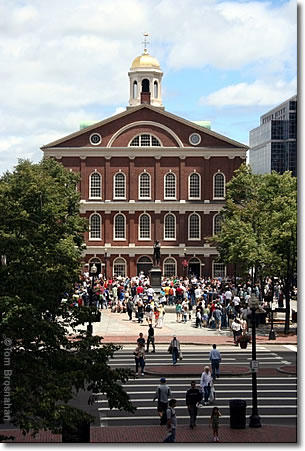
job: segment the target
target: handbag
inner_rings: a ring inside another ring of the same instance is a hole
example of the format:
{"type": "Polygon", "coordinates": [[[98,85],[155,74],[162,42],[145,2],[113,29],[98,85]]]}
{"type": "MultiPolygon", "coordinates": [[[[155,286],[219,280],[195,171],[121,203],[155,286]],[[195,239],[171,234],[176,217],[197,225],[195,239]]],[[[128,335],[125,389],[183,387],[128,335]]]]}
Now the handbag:
{"type": "Polygon", "coordinates": [[[168,348],[168,352],[171,353],[172,351],[172,345],[170,344],[168,348]]]}
{"type": "Polygon", "coordinates": [[[183,360],[183,355],[181,351],[179,353],[179,360],[183,360]]]}

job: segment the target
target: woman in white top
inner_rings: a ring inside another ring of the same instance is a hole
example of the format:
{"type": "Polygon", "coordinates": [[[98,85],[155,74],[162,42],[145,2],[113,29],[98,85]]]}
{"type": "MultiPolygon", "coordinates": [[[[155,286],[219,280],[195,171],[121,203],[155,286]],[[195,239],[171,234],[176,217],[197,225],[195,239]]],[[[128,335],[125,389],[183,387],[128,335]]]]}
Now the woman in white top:
{"type": "Polygon", "coordinates": [[[210,395],[212,381],[212,377],[209,366],[206,366],[201,376],[201,378],[200,385],[204,393],[204,404],[206,405],[210,402],[208,402],[210,395]]]}

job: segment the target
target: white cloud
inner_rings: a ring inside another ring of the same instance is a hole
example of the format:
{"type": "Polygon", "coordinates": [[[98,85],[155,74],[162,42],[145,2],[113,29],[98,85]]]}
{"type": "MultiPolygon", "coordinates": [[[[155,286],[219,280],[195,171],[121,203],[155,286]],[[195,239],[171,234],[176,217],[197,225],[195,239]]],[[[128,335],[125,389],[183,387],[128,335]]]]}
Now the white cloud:
{"type": "Polygon", "coordinates": [[[207,96],[200,99],[200,103],[219,107],[220,106],[246,106],[269,105],[275,105],[296,94],[297,90],[297,81],[295,77],[291,82],[285,82],[280,80],[269,84],[263,81],[258,80],[251,84],[247,83],[241,83],[225,87],[207,96]]]}
{"type": "MultiPolygon", "coordinates": [[[[149,2],[138,0],[53,0],[49,2],[38,0],[0,0],[0,109],[0,143],[6,142],[6,148],[1,153],[0,173],[16,164],[17,158],[31,155],[37,162],[41,157],[39,146],[77,130],[82,120],[100,120],[114,112],[120,112],[128,102],[129,96],[128,71],[134,58],[142,52],[142,32],[149,31],[150,52],[161,61],[161,66],[170,81],[170,74],[184,68],[215,67],[224,71],[239,71],[245,78],[237,78],[236,86],[240,81],[254,103],[255,88],[251,84],[257,78],[264,86],[266,79],[289,80],[287,73],[295,75],[296,41],[296,1],[273,2],[269,1],[229,2],[217,0],[157,0],[149,2]],[[252,79],[247,78],[250,72],[252,79]]],[[[179,86],[173,86],[169,85],[177,93],[176,100],[180,98],[179,86]]]]}

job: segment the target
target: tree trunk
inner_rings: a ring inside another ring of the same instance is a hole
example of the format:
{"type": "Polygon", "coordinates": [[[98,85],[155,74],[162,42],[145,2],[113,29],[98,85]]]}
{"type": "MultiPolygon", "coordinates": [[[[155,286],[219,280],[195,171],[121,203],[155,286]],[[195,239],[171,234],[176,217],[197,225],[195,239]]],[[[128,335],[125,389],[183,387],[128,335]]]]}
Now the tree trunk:
{"type": "Polygon", "coordinates": [[[284,334],[289,334],[290,318],[290,298],[289,294],[290,290],[290,285],[287,280],[286,282],[285,289],[285,298],[286,306],[285,319],[284,334]]]}

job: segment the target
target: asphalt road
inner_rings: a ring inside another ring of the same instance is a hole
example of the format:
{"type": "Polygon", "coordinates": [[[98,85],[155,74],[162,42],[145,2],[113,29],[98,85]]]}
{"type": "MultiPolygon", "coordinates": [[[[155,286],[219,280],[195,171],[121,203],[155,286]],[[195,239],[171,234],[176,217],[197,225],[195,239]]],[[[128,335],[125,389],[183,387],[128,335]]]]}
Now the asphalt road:
{"type": "MultiPolygon", "coordinates": [[[[285,375],[279,372],[275,376],[267,377],[258,377],[258,403],[259,413],[263,424],[284,425],[291,426],[296,425],[297,411],[297,383],[296,376],[285,375]]],[[[124,386],[137,410],[134,414],[109,409],[107,400],[101,395],[96,404],[98,410],[101,426],[143,425],[148,424],[155,425],[160,424],[156,408],[157,403],[152,401],[154,394],[159,383],[159,376],[147,375],[139,379],[131,380],[124,386]]],[[[216,400],[214,404],[218,406],[222,414],[222,422],[229,424],[230,418],[229,400],[234,399],[242,399],[247,402],[246,417],[250,416],[252,412],[252,379],[250,374],[242,376],[223,376],[215,382],[216,400]]],[[[260,368],[275,368],[296,362],[296,352],[287,348],[287,346],[258,346],[257,357],[260,363],[260,368]]],[[[189,419],[187,409],[185,405],[185,394],[192,378],[199,384],[199,374],[198,377],[183,376],[166,378],[172,390],[172,394],[177,400],[177,417],[180,424],[188,424],[189,419]]],[[[232,365],[248,367],[251,359],[251,349],[243,350],[229,346],[219,346],[222,356],[221,366],[232,365]]],[[[179,365],[204,365],[209,363],[208,358],[210,347],[206,346],[184,346],[184,359],[179,365]]],[[[151,367],[170,364],[171,360],[164,346],[160,346],[156,353],[147,355],[146,365],[151,367]]],[[[134,367],[134,360],[132,354],[133,346],[125,346],[123,351],[119,352],[116,357],[111,363],[112,366],[134,367]]],[[[202,406],[199,410],[197,424],[207,424],[213,406],[202,406]]]]}

